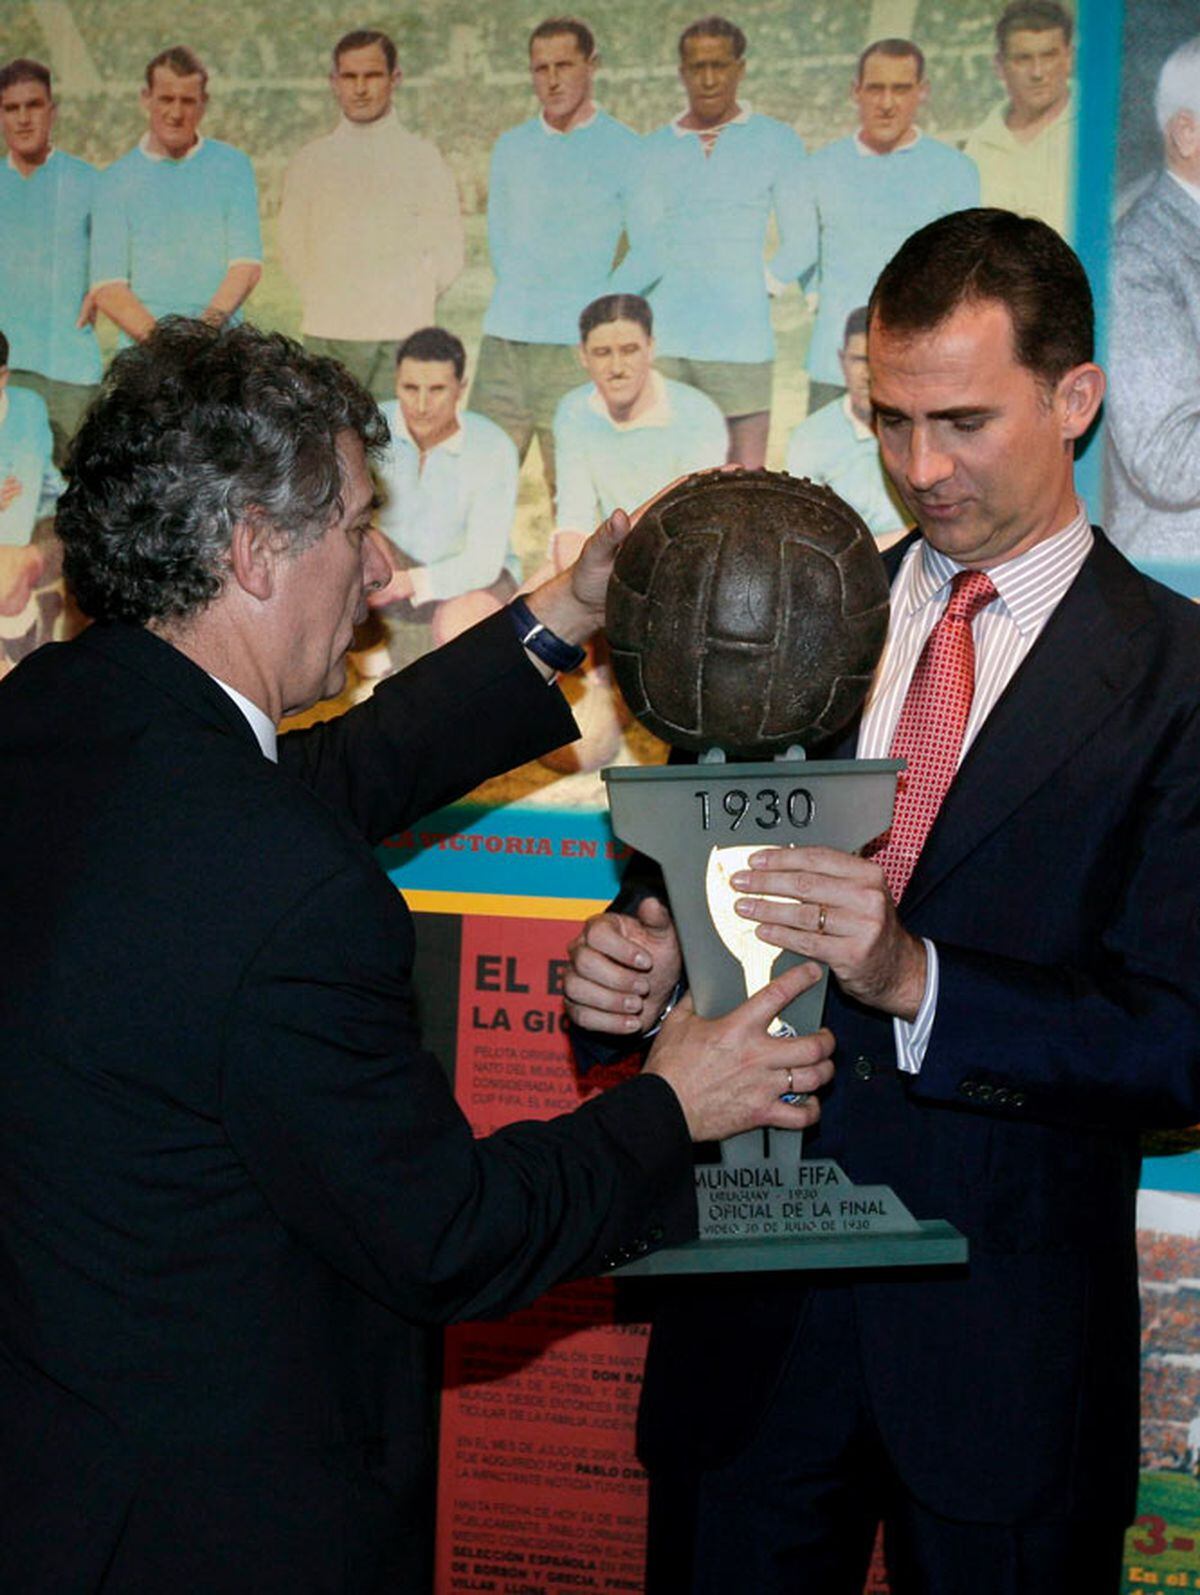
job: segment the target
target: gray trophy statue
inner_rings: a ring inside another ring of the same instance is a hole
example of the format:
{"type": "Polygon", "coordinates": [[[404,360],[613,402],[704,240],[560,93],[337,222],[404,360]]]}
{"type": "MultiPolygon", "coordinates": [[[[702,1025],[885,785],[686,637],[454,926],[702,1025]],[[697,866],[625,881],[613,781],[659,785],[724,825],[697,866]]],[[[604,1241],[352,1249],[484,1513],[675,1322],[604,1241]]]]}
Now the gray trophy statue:
{"type": "MultiPolygon", "coordinates": [[[[888,631],[889,584],[873,538],[855,511],[828,488],[772,471],[714,470],[692,475],[651,504],[621,548],[609,589],[606,624],[614,674],[631,712],[667,743],[699,754],[699,763],[604,770],[615,833],[661,864],[697,1011],[711,1017],[726,1013],[796,958],[757,939],[754,924],[737,916],[730,879],[760,847],[812,843],[854,852],[885,830],[890,822],[899,760],[808,761],[805,745],[825,742],[851,721],[864,699],[888,631]]],[[[961,1262],[967,1254],[962,1236],[944,1221],[915,1219],[888,1187],[854,1187],[831,1159],[804,1159],[801,1132],[763,1131],[731,1138],[696,1168],[701,1238],[687,1247],[657,1253],[622,1272],[652,1273],[961,1262]]],[[[826,993],[824,981],[792,1003],[777,1022],[800,1032],[818,1027],[826,993]]]]}

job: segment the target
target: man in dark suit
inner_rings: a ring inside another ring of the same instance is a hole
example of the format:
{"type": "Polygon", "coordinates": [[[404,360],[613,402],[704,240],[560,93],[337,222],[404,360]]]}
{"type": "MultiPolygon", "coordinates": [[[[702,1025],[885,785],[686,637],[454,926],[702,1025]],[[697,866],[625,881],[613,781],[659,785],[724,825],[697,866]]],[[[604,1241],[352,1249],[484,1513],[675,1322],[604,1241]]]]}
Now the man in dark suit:
{"type": "Polygon", "coordinates": [[[351,630],[388,566],[368,533],[375,499],[366,459],[387,437],[379,411],[340,367],[276,336],[179,321],[119,357],[75,444],[60,526],[71,583],[94,624],[78,641],[36,652],[4,682],[0,705],[6,847],[0,1101],[0,1588],[26,1592],[392,1592],[425,1586],[430,1522],[429,1325],[515,1307],[562,1277],[598,1271],[695,1229],[688,1139],[756,1122],[801,1122],[814,1112],[778,1100],[789,1071],[815,1085],[830,1075],[827,1035],[779,1043],[764,1032],[787,981],[717,1028],[684,1013],[638,1080],[566,1117],[475,1140],[416,1029],[411,989],[413,925],[367,845],[506,764],[529,758],[573,734],[549,666],[596,626],[623,516],[593,541],[579,568],[530,595],[525,613],[504,612],[391,682],[344,719],[275,740],[278,718],[340,688],[351,630]]]}
{"type": "MultiPolygon", "coordinates": [[[[918,1216],[948,1218],[970,1239],[964,1268],[702,1280],[660,1290],[640,1418],[641,1451],[652,1472],[650,1590],[859,1593],[880,1518],[894,1595],[1043,1595],[1067,1589],[1114,1590],[1137,1485],[1138,1331],[1134,1215],[1140,1126],[1193,1122],[1200,1114],[1200,927],[1194,884],[1200,863],[1200,618],[1189,603],[1138,574],[1086,518],[1073,490],[1073,453],[1102,400],[1103,374],[1092,362],[1092,300],[1080,262],[1044,223],[989,209],[950,215],[912,236],[885,269],[872,295],[869,344],[873,401],[884,464],[922,533],[894,550],[890,635],[859,725],[829,754],[907,757],[890,833],[870,858],[811,848],[761,852],[737,884],[765,942],[826,961],[833,973],[827,1015],[840,1065],[807,1149],[838,1160],[853,1181],[890,1184],[918,1216]],[[947,759],[947,738],[945,648],[974,668],[951,682],[958,721],[947,759]],[[915,831],[913,797],[928,800],[941,740],[945,794],[915,831]],[[922,714],[934,736],[911,735],[922,714]]],[[[612,912],[587,923],[566,989],[574,1021],[613,1038],[649,1028],[680,973],[678,942],[654,880],[640,872],[612,912]]]]}

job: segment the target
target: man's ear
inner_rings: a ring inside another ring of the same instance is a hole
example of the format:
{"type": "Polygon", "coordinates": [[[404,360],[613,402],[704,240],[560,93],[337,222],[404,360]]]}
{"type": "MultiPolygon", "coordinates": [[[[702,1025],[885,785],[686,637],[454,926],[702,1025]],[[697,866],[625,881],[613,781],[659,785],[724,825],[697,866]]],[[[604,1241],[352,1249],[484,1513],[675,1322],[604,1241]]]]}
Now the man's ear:
{"type": "Polygon", "coordinates": [[[1191,163],[1200,147],[1200,123],[1190,110],[1181,110],[1172,117],[1167,126],[1166,137],[1169,144],[1179,158],[1191,163]]]}
{"type": "Polygon", "coordinates": [[[235,522],[229,552],[229,564],[235,581],[249,595],[263,602],[267,601],[273,594],[276,562],[279,555],[273,541],[271,529],[264,521],[252,517],[235,522]]]}
{"type": "Polygon", "coordinates": [[[1058,394],[1063,407],[1064,437],[1073,440],[1082,437],[1094,420],[1104,396],[1106,384],[1105,374],[1098,365],[1088,362],[1079,365],[1065,374],[1058,385],[1058,394]]]}

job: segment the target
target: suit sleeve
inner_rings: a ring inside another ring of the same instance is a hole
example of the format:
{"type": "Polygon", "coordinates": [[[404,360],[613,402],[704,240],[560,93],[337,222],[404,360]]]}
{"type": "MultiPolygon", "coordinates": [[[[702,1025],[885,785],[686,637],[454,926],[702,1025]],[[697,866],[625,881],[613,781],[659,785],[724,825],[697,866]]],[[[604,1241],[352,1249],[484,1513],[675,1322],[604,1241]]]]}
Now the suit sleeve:
{"type": "Polygon", "coordinates": [[[442,1067],[419,1043],[406,979],[412,929],[400,899],[370,865],[355,863],[328,878],[289,910],[243,979],[224,1033],[221,1112],[230,1139],[283,1224],[362,1289],[414,1322],[435,1323],[512,1311],[561,1279],[595,1273],[696,1233],[691,1150],[682,1113],[670,1087],[656,1077],[640,1076],[547,1123],[513,1125],[478,1141],[455,1103],[442,1067]]]}
{"type": "MultiPolygon", "coordinates": [[[[1103,867],[1120,877],[1089,956],[1041,963],[938,942],[939,976],[937,1011],[922,1068],[910,1088],[919,1097],[1020,1117],[1125,1128],[1183,1126],[1200,1121],[1200,901],[1194,884],[1200,871],[1200,709],[1171,728],[1169,748],[1132,806],[1121,815],[1105,849],[1103,867]]],[[[1029,923],[1028,938],[1036,946],[1037,926],[1029,923]]]]}
{"type": "Polygon", "coordinates": [[[422,815],[463,795],[488,777],[517,766],[580,735],[562,694],[536,671],[521,648],[509,616],[501,611],[382,683],[367,701],[335,719],[284,735],[279,742],[279,765],[344,814],[371,843],[378,843],[422,815]]]}

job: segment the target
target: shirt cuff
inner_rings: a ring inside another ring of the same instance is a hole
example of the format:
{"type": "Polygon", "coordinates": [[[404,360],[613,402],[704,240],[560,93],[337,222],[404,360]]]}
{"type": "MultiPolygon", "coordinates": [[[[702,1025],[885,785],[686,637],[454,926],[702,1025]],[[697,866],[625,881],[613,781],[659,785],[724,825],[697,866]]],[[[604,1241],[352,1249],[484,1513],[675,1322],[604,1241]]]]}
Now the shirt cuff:
{"type": "Polygon", "coordinates": [[[934,943],[927,938],[922,938],[927,956],[927,976],[924,994],[917,1013],[911,1022],[895,1017],[893,1022],[897,1064],[899,1071],[916,1075],[921,1069],[936,1013],[939,976],[939,965],[934,943]]]}

